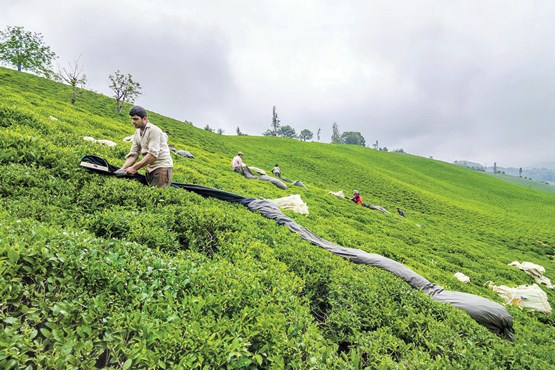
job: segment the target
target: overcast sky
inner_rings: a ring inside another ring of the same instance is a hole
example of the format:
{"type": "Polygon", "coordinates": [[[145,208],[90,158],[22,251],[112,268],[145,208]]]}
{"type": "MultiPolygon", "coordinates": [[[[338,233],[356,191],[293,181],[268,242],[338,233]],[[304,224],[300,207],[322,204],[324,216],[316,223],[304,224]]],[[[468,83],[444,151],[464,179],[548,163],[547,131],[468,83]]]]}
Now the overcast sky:
{"type": "Polygon", "coordinates": [[[468,160],[488,165],[523,167],[555,160],[555,0],[422,0],[418,1],[238,0],[221,1],[211,0],[86,0],[0,0],[0,28],[19,25],[30,31],[42,33],[45,42],[59,57],[58,63],[66,64],[79,56],[88,77],[88,88],[110,96],[108,75],[118,70],[130,74],[141,84],[143,93],[136,102],[149,110],[181,120],[191,121],[197,127],[211,127],[235,135],[237,126],[248,135],[259,135],[270,127],[274,104],[282,123],[300,130],[321,131],[321,142],[330,142],[333,122],[337,122],[340,131],[360,131],[369,146],[377,140],[380,146],[447,161],[468,160]]]}

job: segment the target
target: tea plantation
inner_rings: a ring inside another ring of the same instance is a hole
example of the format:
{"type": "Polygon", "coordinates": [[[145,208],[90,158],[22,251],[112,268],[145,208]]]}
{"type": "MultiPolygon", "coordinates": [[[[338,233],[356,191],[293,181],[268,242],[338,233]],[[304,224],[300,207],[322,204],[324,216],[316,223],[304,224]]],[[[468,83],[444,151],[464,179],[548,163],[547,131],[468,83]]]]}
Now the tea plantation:
{"type": "MultiPolygon", "coordinates": [[[[356,265],[311,244],[290,231],[240,205],[200,196],[180,189],[151,189],[131,180],[95,174],[77,166],[85,154],[96,154],[119,166],[131,146],[121,140],[135,131],[127,114],[116,115],[114,100],[86,90],[72,107],[69,87],[51,81],[0,67],[0,369],[178,368],[187,369],[283,368],[298,369],[542,369],[555,368],[555,316],[506,306],[514,320],[515,340],[511,342],[488,331],[462,310],[436,302],[386,271],[365,265],[356,265]],[[115,148],[83,140],[84,136],[115,141],[115,148]]],[[[169,142],[196,155],[195,160],[174,156],[174,181],[207,186],[254,198],[273,199],[299,193],[311,211],[307,217],[285,209],[284,213],[319,236],[338,244],[390,257],[446,289],[470,293],[501,303],[499,296],[484,285],[489,281],[512,287],[535,282],[523,272],[506,264],[516,260],[544,265],[547,277],[555,281],[555,194],[504,182],[494,177],[445,163],[401,153],[385,153],[357,146],[303,142],[284,138],[218,135],[148,111],[151,122],[170,132],[169,142]],[[230,170],[231,158],[241,149],[246,163],[269,171],[278,162],[285,177],[303,182],[308,188],[292,186],[284,191],[265,181],[249,180],[230,170]],[[342,189],[349,196],[356,188],[366,202],[386,208],[391,214],[382,214],[328,194],[342,189]],[[470,284],[460,283],[452,274],[459,271],[470,277],[470,284]],[[402,207],[407,217],[402,219],[394,210],[402,207]]],[[[553,305],[555,292],[542,286],[553,305]]]]}

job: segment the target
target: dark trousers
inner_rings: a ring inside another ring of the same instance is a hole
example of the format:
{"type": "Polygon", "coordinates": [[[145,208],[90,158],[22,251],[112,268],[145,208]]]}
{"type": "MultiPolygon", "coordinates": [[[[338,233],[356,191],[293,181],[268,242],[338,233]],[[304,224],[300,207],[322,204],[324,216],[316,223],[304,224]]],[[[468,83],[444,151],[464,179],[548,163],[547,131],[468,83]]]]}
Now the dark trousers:
{"type": "Polygon", "coordinates": [[[168,187],[171,183],[172,176],[173,172],[173,167],[161,167],[156,169],[151,172],[146,172],[146,179],[149,186],[161,188],[168,187]]]}

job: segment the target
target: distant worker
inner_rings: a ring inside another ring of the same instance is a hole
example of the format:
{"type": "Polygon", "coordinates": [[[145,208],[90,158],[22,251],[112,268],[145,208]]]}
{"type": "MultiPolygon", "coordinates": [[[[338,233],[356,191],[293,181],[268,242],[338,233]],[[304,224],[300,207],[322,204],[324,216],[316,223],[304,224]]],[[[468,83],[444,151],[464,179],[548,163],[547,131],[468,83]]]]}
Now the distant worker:
{"type": "Polygon", "coordinates": [[[242,160],[243,154],[241,151],[237,153],[237,155],[233,158],[232,163],[232,167],[233,171],[241,173],[243,172],[242,168],[245,166],[242,160]]]}
{"type": "Polygon", "coordinates": [[[354,190],[353,197],[351,200],[360,205],[363,205],[363,201],[358,191],[356,190],[354,190]]]}
{"type": "Polygon", "coordinates": [[[281,172],[280,168],[277,163],[272,169],[272,172],[276,177],[281,178],[281,172]]]}
{"type": "Polygon", "coordinates": [[[176,147],[172,145],[168,145],[169,148],[171,152],[175,153],[183,157],[190,158],[195,158],[195,156],[189,152],[184,150],[179,150],[175,148],[176,147]]]}
{"type": "Polygon", "coordinates": [[[400,215],[403,217],[406,217],[402,209],[398,208],[397,207],[397,211],[399,214],[400,215]]]}
{"type": "Polygon", "coordinates": [[[154,187],[162,188],[170,186],[173,172],[173,163],[167,141],[167,134],[163,132],[159,127],[149,122],[146,111],[143,107],[135,106],[129,112],[132,122],[136,129],[135,133],[133,136],[131,149],[124,164],[118,171],[132,175],[145,166],[146,172],[146,179],[149,186],[154,187]],[[143,156],[142,160],[138,161],[140,155],[143,156]]]}

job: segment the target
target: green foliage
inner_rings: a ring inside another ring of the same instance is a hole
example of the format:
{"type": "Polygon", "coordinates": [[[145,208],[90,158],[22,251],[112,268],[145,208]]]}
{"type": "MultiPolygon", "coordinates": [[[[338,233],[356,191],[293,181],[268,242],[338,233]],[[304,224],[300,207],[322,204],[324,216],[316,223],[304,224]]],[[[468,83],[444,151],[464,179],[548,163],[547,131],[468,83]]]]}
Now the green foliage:
{"type": "Polygon", "coordinates": [[[351,144],[355,145],[366,146],[365,140],[361,133],[360,132],[356,132],[346,131],[341,134],[341,142],[345,144],[351,144]]]}
{"type": "Polygon", "coordinates": [[[303,129],[299,135],[299,139],[304,141],[309,140],[311,140],[313,137],[313,132],[307,129],[303,129]]]}
{"type": "Polygon", "coordinates": [[[295,129],[288,125],[282,125],[278,131],[278,136],[280,136],[290,138],[296,138],[296,134],[295,129]]]}
{"type": "Polygon", "coordinates": [[[44,44],[43,36],[39,33],[27,31],[21,26],[8,26],[4,31],[0,31],[0,61],[16,67],[18,71],[28,70],[48,77],[52,75],[52,61],[56,58],[56,54],[49,47],[44,44]]]}
{"type": "MultiPolygon", "coordinates": [[[[131,144],[121,141],[135,129],[128,119],[115,113],[112,99],[84,90],[76,107],[67,100],[70,86],[0,68],[0,322],[0,368],[289,368],[293,369],[432,368],[471,368],[548,369],[555,363],[552,345],[555,329],[553,316],[508,307],[517,329],[514,343],[495,336],[459,309],[436,302],[384,270],[349,262],[308,243],[286,229],[238,205],[204,197],[178,189],[151,189],[134,181],[94,174],[77,166],[83,154],[99,154],[115,165],[122,164],[131,144]],[[82,140],[83,136],[112,140],[118,144],[112,148],[82,140]]],[[[174,156],[174,180],[216,188],[254,198],[271,199],[298,193],[311,209],[308,217],[284,211],[316,234],[341,245],[391,257],[446,288],[501,300],[483,285],[488,281],[513,286],[534,282],[525,273],[506,265],[514,260],[535,262],[545,267],[547,276],[553,279],[555,199],[553,194],[507,183],[493,176],[407,154],[377,151],[354,145],[332,145],[269,137],[215,135],[188,124],[151,113],[148,119],[170,133],[171,144],[196,154],[195,160],[174,156]],[[289,179],[300,179],[308,188],[291,187],[283,191],[266,182],[249,180],[229,170],[230,159],[241,149],[247,156],[249,164],[269,171],[277,161],[289,179]],[[376,212],[328,194],[329,190],[349,192],[357,188],[366,202],[393,210],[398,206],[404,209],[408,218],[376,212]],[[452,276],[459,270],[472,278],[467,286],[452,276]]],[[[545,289],[551,303],[555,292],[545,289]]]]}

